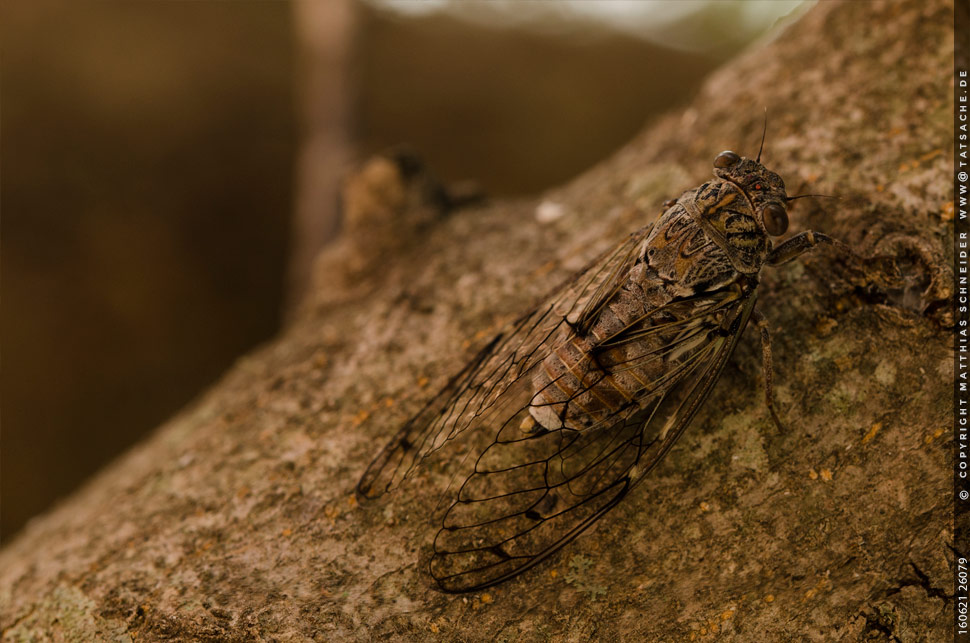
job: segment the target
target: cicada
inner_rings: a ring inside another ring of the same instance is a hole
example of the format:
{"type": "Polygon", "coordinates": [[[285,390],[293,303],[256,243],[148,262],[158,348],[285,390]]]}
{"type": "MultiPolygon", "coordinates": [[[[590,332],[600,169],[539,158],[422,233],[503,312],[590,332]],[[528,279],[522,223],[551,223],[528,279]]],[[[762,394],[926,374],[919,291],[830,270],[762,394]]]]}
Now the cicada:
{"type": "Polygon", "coordinates": [[[448,464],[464,470],[454,478],[432,549],[428,570],[441,589],[450,593],[479,590],[512,578],[548,558],[616,506],[667,454],[707,399],[749,322],[760,328],[768,407],[777,422],[772,404],[770,338],[765,320],[755,305],[760,272],[765,265],[778,266],[825,242],[846,248],[826,235],[807,230],[776,245],[772,241],[788,229],[788,197],[782,178],[761,164],[761,151],[755,161],[726,150],[714,158],[713,179],[666,203],[661,218],[637,231],[596,260],[542,303],[498,335],[395,435],[371,463],[356,487],[361,500],[380,496],[406,478],[428,457],[460,444],[448,464]]]}

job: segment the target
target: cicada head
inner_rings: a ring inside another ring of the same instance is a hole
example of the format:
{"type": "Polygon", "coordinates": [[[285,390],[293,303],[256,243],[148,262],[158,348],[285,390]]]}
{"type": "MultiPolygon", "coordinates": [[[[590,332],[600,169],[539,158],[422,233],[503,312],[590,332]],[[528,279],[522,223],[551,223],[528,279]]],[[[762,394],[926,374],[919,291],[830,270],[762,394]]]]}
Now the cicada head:
{"type": "Polygon", "coordinates": [[[769,170],[757,160],[752,160],[742,157],[731,151],[723,151],[714,159],[714,175],[720,179],[732,183],[745,194],[753,209],[760,217],[763,228],[768,235],[779,236],[786,232],[789,224],[786,204],[789,199],[782,178],[777,174],[769,170]]]}

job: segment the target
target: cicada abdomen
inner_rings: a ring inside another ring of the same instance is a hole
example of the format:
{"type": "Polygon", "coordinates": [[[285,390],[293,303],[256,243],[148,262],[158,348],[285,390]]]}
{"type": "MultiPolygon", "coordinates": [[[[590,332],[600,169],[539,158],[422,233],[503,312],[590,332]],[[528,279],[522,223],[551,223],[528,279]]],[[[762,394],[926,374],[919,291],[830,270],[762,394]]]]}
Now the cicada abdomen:
{"type": "Polygon", "coordinates": [[[639,410],[647,399],[660,394],[690,366],[722,321],[724,304],[737,300],[742,295],[737,289],[723,288],[732,280],[731,267],[717,247],[691,219],[684,205],[676,204],[667,211],[645,237],[624,273],[585,316],[566,316],[565,336],[543,361],[532,381],[536,392],[530,404],[530,414],[544,429],[589,429],[609,420],[625,409],[639,410]]]}
{"type": "Polygon", "coordinates": [[[767,399],[771,409],[769,339],[763,318],[755,309],[758,275],[764,264],[781,264],[822,242],[838,243],[823,235],[805,231],[774,247],[771,238],[787,231],[787,196],[782,179],[759,162],[725,151],[714,159],[714,179],[684,193],[654,224],[647,225],[604,254],[540,305],[497,336],[385,446],[358,482],[358,493],[363,499],[379,496],[409,475],[426,457],[466,438],[475,453],[442,518],[430,562],[430,572],[444,591],[472,591],[507,580],[550,556],[616,505],[667,453],[707,398],[750,318],[758,319],[764,353],[767,399]]]}

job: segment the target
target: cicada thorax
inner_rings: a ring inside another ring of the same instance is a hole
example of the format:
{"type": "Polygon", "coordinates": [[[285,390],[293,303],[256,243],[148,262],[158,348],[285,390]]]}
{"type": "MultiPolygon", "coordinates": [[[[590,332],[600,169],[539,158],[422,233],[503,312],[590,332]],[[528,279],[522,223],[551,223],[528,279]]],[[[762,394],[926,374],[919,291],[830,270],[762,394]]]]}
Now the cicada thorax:
{"type": "Polygon", "coordinates": [[[656,396],[665,393],[699,347],[708,344],[709,333],[717,332],[721,320],[716,310],[741,296],[740,289],[731,287],[740,276],[722,247],[713,241],[680,200],[653,226],[620,283],[588,328],[574,322],[564,327],[564,334],[543,361],[533,378],[534,395],[528,410],[537,423],[549,431],[564,428],[583,430],[614,422],[619,417],[637,412],[656,396]]]}
{"type": "Polygon", "coordinates": [[[730,181],[716,180],[701,185],[693,197],[685,201],[685,206],[704,231],[706,236],[723,251],[724,255],[737,272],[748,274],[759,273],[771,248],[771,244],[755,206],[746,192],[730,181]]]}
{"type": "Polygon", "coordinates": [[[644,276],[646,280],[660,281],[671,297],[688,296],[720,287],[734,279],[737,273],[723,248],[716,243],[691,212],[690,204],[695,200],[695,191],[690,191],[664,213],[652,232],[647,238],[644,251],[649,270],[644,276]]]}

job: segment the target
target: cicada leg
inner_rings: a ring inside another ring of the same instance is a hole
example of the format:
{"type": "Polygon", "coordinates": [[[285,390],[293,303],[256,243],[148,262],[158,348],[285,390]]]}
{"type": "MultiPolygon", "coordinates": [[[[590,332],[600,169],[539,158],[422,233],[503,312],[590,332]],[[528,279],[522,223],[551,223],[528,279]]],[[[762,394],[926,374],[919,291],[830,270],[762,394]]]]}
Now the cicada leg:
{"type": "Polygon", "coordinates": [[[788,239],[772,250],[766,261],[770,265],[777,266],[788,262],[796,258],[805,252],[821,244],[828,244],[853,257],[858,257],[854,251],[843,243],[824,234],[811,231],[807,231],[798,234],[788,239]]]}
{"type": "Polygon", "coordinates": [[[777,414],[774,406],[773,383],[772,385],[773,369],[770,332],[769,332],[767,319],[758,309],[754,309],[752,313],[752,317],[760,333],[761,338],[765,393],[767,406],[773,420],[780,431],[784,432],[784,427],[777,414]]]}

